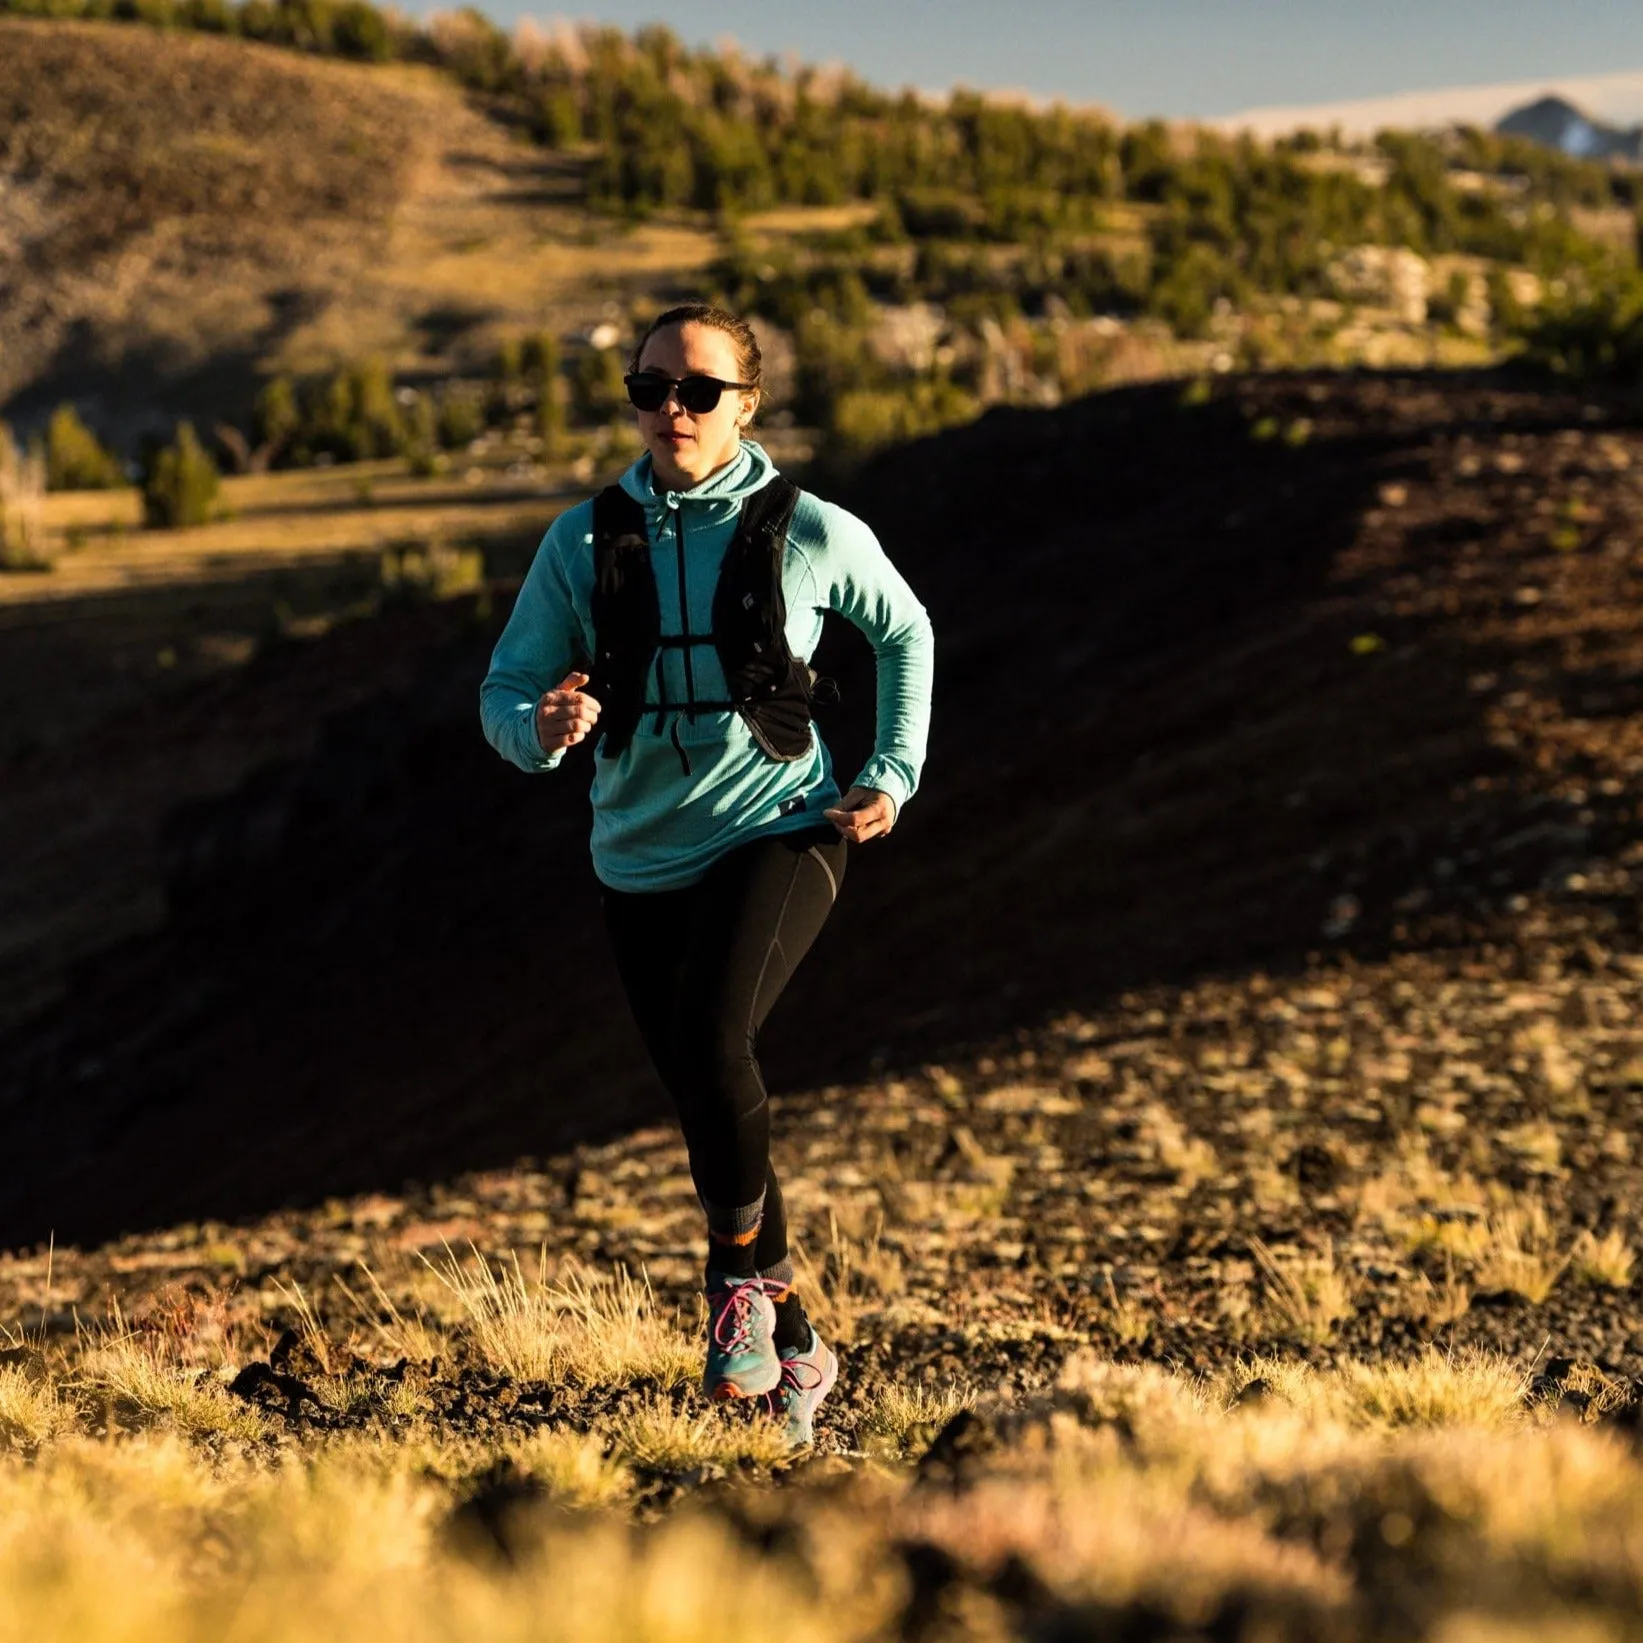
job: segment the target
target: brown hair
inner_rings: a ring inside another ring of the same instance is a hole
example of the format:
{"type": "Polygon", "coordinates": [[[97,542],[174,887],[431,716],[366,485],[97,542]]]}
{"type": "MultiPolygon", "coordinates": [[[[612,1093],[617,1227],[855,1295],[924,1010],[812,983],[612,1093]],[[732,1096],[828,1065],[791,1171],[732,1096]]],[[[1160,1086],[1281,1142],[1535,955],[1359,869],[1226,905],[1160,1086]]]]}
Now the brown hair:
{"type": "Polygon", "coordinates": [[[742,382],[750,387],[760,387],[762,382],[762,359],[757,337],[746,320],[716,305],[698,302],[675,306],[658,315],[641,336],[631,359],[630,371],[637,373],[645,347],[657,332],[675,325],[698,324],[721,332],[730,338],[737,354],[739,375],[742,382]]]}

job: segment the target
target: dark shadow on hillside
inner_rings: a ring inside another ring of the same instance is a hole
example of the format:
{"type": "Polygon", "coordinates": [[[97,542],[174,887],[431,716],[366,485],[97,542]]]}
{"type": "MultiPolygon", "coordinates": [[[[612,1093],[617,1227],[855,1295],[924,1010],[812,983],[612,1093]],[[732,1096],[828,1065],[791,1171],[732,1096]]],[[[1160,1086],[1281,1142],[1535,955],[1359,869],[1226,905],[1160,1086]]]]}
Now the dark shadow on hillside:
{"type": "MultiPolygon", "coordinates": [[[[1473,939],[1510,895],[1535,890],[1622,822],[1594,797],[1575,838],[1545,775],[1490,740],[1490,692],[1526,652],[1474,638],[1452,618],[1458,567],[1490,522],[1456,528],[1482,494],[1445,476],[1452,446],[1594,426],[1579,408],[1488,379],[1321,377],[1226,384],[1211,405],[1185,406],[1178,384],[1117,391],[1053,412],[1008,412],[885,459],[854,479],[847,500],[874,524],[931,612],[938,638],[937,698],[926,783],[892,842],[856,850],[836,917],[765,1032],[764,1062],[775,1089],[915,1064],[1131,988],[1247,966],[1296,967],[1323,946],[1371,960],[1401,942],[1473,939]],[[1386,487],[1431,489],[1429,504],[1385,504],[1386,487]]],[[[662,1099],[638,1052],[604,947],[586,848],[588,755],[535,780],[503,766],[480,741],[475,696],[496,629],[455,619],[408,679],[331,716],[310,755],[264,769],[230,797],[175,810],[163,829],[168,925],[80,967],[64,1005],[0,1043],[0,1126],[20,1167],[0,1203],[0,1243],[95,1239],[134,1226],[250,1215],[279,1204],[504,1164],[658,1116],[662,1099]]],[[[823,722],[841,780],[858,769],[871,737],[872,657],[849,630],[830,632],[819,661],[844,684],[844,717],[823,722]]],[[[1506,552],[1467,563],[1466,596],[1521,575],[1506,552]]],[[[262,701],[302,700],[300,654],[261,680],[262,701]]]]}
{"type": "Polygon", "coordinates": [[[28,387],[0,405],[0,417],[26,431],[41,428],[56,406],[72,402],[98,432],[124,450],[133,452],[142,434],[169,434],[178,420],[190,419],[204,435],[217,420],[243,425],[263,379],[262,360],[276,353],[291,333],[314,317],[323,305],[314,293],[291,287],[265,295],[267,322],[238,349],[218,348],[204,364],[187,358],[169,346],[122,347],[117,358],[110,358],[107,340],[89,322],[80,321],[46,366],[34,375],[28,387]]]}

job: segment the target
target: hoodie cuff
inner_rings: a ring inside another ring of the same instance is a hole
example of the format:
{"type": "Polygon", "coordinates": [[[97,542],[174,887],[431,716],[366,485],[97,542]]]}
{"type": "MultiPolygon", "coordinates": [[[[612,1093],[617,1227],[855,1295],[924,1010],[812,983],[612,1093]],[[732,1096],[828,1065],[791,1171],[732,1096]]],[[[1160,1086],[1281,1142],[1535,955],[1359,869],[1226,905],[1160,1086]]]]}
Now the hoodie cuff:
{"type": "Polygon", "coordinates": [[[519,752],[514,762],[529,773],[555,769],[563,759],[566,750],[562,748],[552,755],[545,754],[535,734],[535,703],[522,703],[517,724],[519,752]]]}
{"type": "Polygon", "coordinates": [[[870,788],[888,795],[895,806],[896,814],[892,821],[899,819],[899,813],[912,793],[907,784],[888,762],[876,756],[863,769],[852,785],[870,788]]]}

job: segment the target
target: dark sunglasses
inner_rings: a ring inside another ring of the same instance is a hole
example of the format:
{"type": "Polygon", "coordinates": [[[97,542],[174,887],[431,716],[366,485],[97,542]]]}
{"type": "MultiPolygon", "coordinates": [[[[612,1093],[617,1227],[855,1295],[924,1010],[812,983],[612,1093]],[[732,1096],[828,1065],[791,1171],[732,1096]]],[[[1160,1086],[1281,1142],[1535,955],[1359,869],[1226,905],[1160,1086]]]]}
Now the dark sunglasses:
{"type": "Polygon", "coordinates": [[[696,415],[706,414],[715,409],[725,389],[749,391],[754,385],[728,382],[706,375],[691,375],[678,380],[648,371],[626,375],[624,380],[630,402],[642,412],[655,412],[662,408],[672,390],[677,389],[677,399],[685,411],[696,415]]]}

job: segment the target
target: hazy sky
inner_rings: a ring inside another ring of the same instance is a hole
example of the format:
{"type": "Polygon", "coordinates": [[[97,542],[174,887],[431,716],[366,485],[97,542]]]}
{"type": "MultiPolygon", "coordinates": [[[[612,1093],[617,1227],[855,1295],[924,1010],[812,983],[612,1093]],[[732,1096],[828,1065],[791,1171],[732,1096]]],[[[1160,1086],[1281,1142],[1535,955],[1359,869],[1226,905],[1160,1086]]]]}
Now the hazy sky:
{"type": "Polygon", "coordinates": [[[1632,0],[1149,0],[807,0],[589,0],[564,8],[505,0],[490,0],[482,7],[501,22],[566,13],[623,26],[662,20],[690,44],[708,44],[728,34],[758,53],[792,51],[811,61],[845,61],[874,83],[942,90],[957,82],[983,87],[1010,87],[1106,105],[1128,116],[1212,117],[1263,104],[1331,101],[1409,89],[1643,68],[1643,6],[1632,0]]]}

